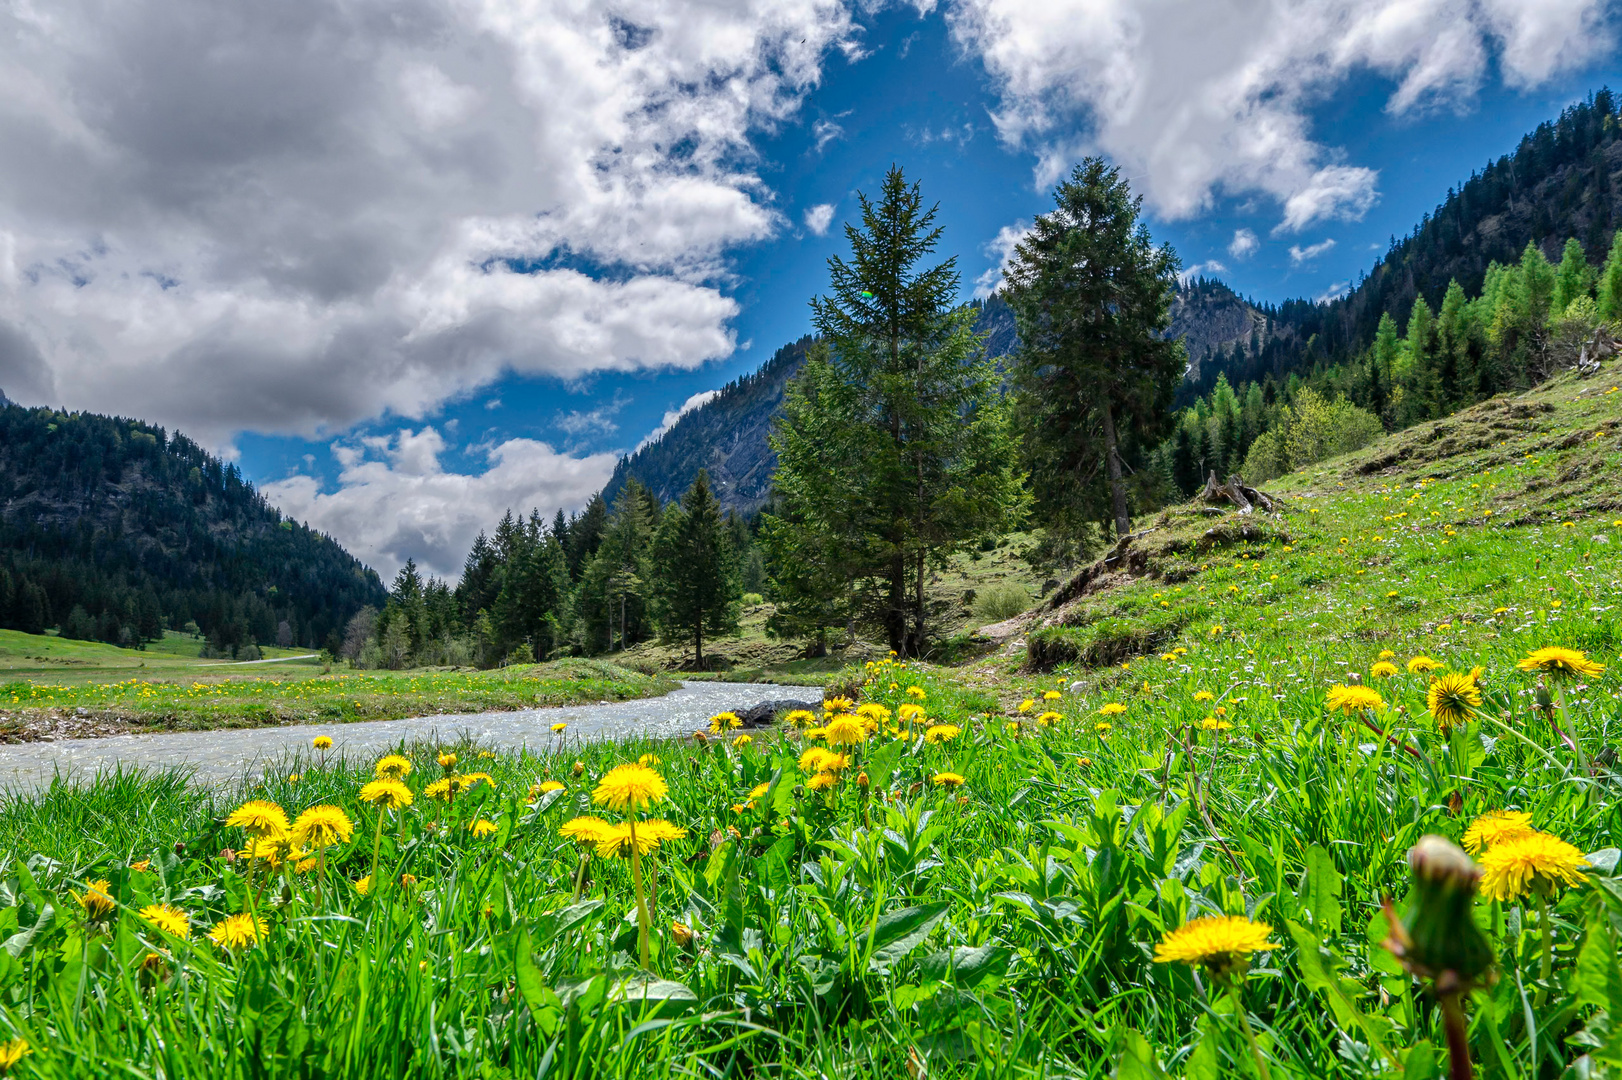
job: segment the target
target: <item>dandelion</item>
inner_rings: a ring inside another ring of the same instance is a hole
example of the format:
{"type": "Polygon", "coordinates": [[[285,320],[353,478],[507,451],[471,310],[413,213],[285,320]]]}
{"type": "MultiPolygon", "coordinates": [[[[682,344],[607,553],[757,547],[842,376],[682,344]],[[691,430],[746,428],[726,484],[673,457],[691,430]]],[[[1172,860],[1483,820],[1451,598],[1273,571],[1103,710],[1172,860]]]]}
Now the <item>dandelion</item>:
{"type": "Polygon", "coordinates": [[[565,784],[555,780],[548,780],[531,786],[528,795],[528,801],[532,802],[553,791],[560,791],[565,790],[565,784]]]}
{"type": "Polygon", "coordinates": [[[333,740],[327,736],[318,736],[312,739],[312,747],[323,752],[331,749],[333,745],[333,740]]]}
{"type": "Polygon", "coordinates": [[[835,773],[827,771],[819,771],[806,782],[807,789],[811,791],[825,790],[834,787],[839,780],[835,773]]]}
{"type": "Polygon", "coordinates": [[[369,782],[361,787],[358,797],[362,802],[374,805],[381,809],[398,809],[410,806],[413,801],[413,795],[410,789],[398,779],[382,779],[369,782]]]}
{"type": "Polygon", "coordinates": [[[1202,720],[1200,725],[1203,730],[1209,730],[1220,731],[1231,730],[1234,726],[1232,722],[1213,716],[1209,716],[1202,720]]]}
{"type": "Polygon", "coordinates": [[[370,893],[373,875],[369,874],[354,883],[355,892],[362,896],[366,896],[370,893]]]}
{"type": "Polygon", "coordinates": [[[186,939],[190,937],[190,921],[188,915],[180,908],[165,904],[154,903],[141,908],[139,912],[140,917],[150,925],[177,938],[186,939]]]}
{"type": "Polygon", "coordinates": [[[72,894],[85,913],[86,917],[92,921],[99,922],[109,918],[115,910],[116,906],[110,894],[111,890],[110,882],[106,879],[98,879],[87,882],[85,892],[72,894]]]}
{"type": "Polygon", "coordinates": [[[253,800],[244,803],[227,818],[226,825],[243,828],[250,836],[265,837],[283,835],[289,831],[289,823],[286,813],[281,806],[273,802],[261,800],[253,800]]]}
{"type": "Polygon", "coordinates": [[[593,802],[619,811],[644,809],[655,802],[665,800],[669,787],[658,773],[644,765],[619,765],[605,774],[593,792],[593,802]]]}
{"type": "Polygon", "coordinates": [[[897,709],[897,717],[901,722],[910,724],[913,720],[923,717],[926,711],[923,707],[914,703],[904,703],[897,709]]]}
{"type": "Polygon", "coordinates": [[[409,759],[399,754],[391,754],[379,759],[374,768],[374,776],[380,780],[388,779],[401,780],[410,775],[413,770],[413,766],[409,759]]]}
{"type": "Polygon", "coordinates": [[[725,711],[710,717],[709,729],[712,734],[719,734],[726,730],[741,726],[741,719],[729,711],[725,711]]]}
{"type": "Polygon", "coordinates": [[[1392,650],[1386,649],[1382,649],[1377,657],[1377,660],[1382,661],[1386,661],[1394,659],[1396,654],[1392,650]]]}
{"type": "Polygon", "coordinates": [[[1357,713],[1365,711],[1384,712],[1386,703],[1379,693],[1370,688],[1358,685],[1350,686],[1336,684],[1331,688],[1326,697],[1326,709],[1331,712],[1357,713]]]}
{"type": "Polygon", "coordinates": [[[891,711],[880,703],[868,702],[856,708],[854,714],[871,723],[877,723],[889,720],[891,716],[891,711]]]}
{"type": "Polygon", "coordinates": [[[914,685],[907,688],[906,692],[907,696],[922,699],[927,696],[926,691],[921,687],[914,685]]]}
{"type": "Polygon", "coordinates": [[[854,703],[850,698],[843,696],[832,697],[823,701],[823,709],[825,713],[831,713],[848,712],[854,708],[854,703]]]}
{"type": "Polygon", "coordinates": [[[964,783],[964,777],[960,774],[953,772],[938,772],[932,778],[932,783],[938,787],[958,787],[964,783]]]}
{"type": "Polygon", "coordinates": [[[1044,701],[1053,701],[1062,699],[1062,693],[1058,690],[1047,690],[1042,696],[1044,701]]]}
{"type": "Polygon", "coordinates": [[[1463,837],[1463,848],[1473,855],[1478,854],[1485,848],[1526,836],[1535,831],[1531,825],[1531,815],[1520,811],[1494,810],[1480,816],[1468,827],[1463,837]]]}
{"type": "Polygon", "coordinates": [[[1181,962],[1204,967],[1215,976],[1224,977],[1232,974],[1247,963],[1251,953],[1276,949],[1278,945],[1268,940],[1273,928],[1266,923],[1256,923],[1242,916],[1217,916],[1192,920],[1181,927],[1166,933],[1156,948],[1154,959],[1157,963],[1181,962]]]}
{"type": "Polygon", "coordinates": [[[1482,893],[1489,898],[1504,901],[1518,900],[1530,894],[1544,901],[1562,885],[1573,886],[1582,884],[1586,880],[1579,871],[1590,864],[1581,851],[1558,837],[1535,831],[1529,831],[1522,835],[1502,840],[1490,847],[1482,857],[1482,893]]]}
{"type": "Polygon", "coordinates": [[[1209,702],[1215,700],[1215,696],[1211,691],[1202,690],[1196,692],[1193,696],[1193,700],[1197,702],[1209,702]]]}
{"type": "Polygon", "coordinates": [[[1427,656],[1420,655],[1412,658],[1407,662],[1406,669],[1411,674],[1430,674],[1445,667],[1442,663],[1427,656]]]}
{"type": "Polygon", "coordinates": [[[1062,714],[1052,711],[1048,711],[1043,713],[1037,717],[1037,722],[1040,726],[1047,727],[1063,719],[1062,714]]]}
{"type": "Polygon", "coordinates": [[[804,751],[798,760],[797,765],[801,772],[808,773],[814,773],[822,771],[826,763],[836,756],[833,752],[821,747],[811,747],[804,751]]]}
{"type": "Polygon", "coordinates": [[[229,916],[213,928],[207,935],[208,939],[220,947],[233,950],[251,947],[264,937],[268,930],[268,924],[262,919],[245,912],[229,916]]]}
{"type": "Polygon", "coordinates": [[[662,759],[658,755],[650,753],[645,753],[638,758],[637,764],[645,767],[652,768],[657,766],[662,763],[662,759]]]}
{"type": "Polygon", "coordinates": [[[550,729],[553,734],[561,734],[566,730],[567,724],[563,722],[557,722],[551,725],[550,729]]]}
{"type": "Polygon", "coordinates": [[[1094,724],[1094,731],[1101,735],[1107,735],[1112,729],[1112,725],[1106,721],[1101,721],[1094,724]]]}
{"type": "Polygon", "coordinates": [[[1587,659],[1586,655],[1581,651],[1560,647],[1546,647],[1535,650],[1516,665],[1520,670],[1530,672],[1534,671],[1541,672],[1561,680],[1572,677],[1598,677],[1605,669],[1604,665],[1587,659]]]}
{"type": "Polygon", "coordinates": [[[939,745],[956,739],[961,733],[961,728],[956,725],[948,724],[931,725],[925,732],[925,742],[932,745],[939,745]]]}
{"type": "Polygon", "coordinates": [[[848,715],[837,716],[825,727],[825,739],[831,746],[852,746],[866,742],[869,734],[866,724],[856,716],[848,715]]]}
{"type": "Polygon", "coordinates": [[[476,838],[482,838],[499,832],[499,828],[494,822],[481,818],[473,823],[469,830],[476,838]]]}
{"type": "Polygon", "coordinates": [[[1475,680],[1475,674],[1448,673],[1433,678],[1428,689],[1427,702],[1429,710],[1444,734],[1458,724],[1468,722],[1474,715],[1474,710],[1482,705],[1482,694],[1475,680]]]}
{"type": "Polygon", "coordinates": [[[1102,706],[1098,711],[1098,715],[1105,716],[1117,716],[1123,714],[1127,711],[1127,707],[1123,704],[1116,702],[1111,702],[1102,706]]]}
{"type": "Polygon", "coordinates": [[[8,1073],[21,1061],[23,1057],[31,1053],[31,1048],[25,1039],[17,1038],[0,1044],[0,1074],[8,1073]]]}
{"type": "Polygon", "coordinates": [[[466,784],[463,777],[451,776],[442,778],[427,785],[423,791],[423,795],[428,798],[444,801],[450,801],[459,793],[466,790],[470,785],[466,784]]]}
{"type": "Polygon", "coordinates": [[[593,816],[576,817],[563,824],[558,831],[560,835],[584,846],[595,846],[614,826],[600,818],[593,816]]]}
{"type": "Polygon", "coordinates": [[[1020,715],[1028,712],[1035,706],[1035,699],[1025,699],[1017,706],[1017,711],[1020,715]]]}
{"type": "Polygon", "coordinates": [[[151,867],[151,862],[147,859],[143,859],[129,864],[129,869],[136,872],[148,872],[151,867]]]}
{"type": "Polygon", "coordinates": [[[791,727],[802,727],[808,724],[815,724],[816,716],[809,710],[800,709],[789,712],[784,718],[784,722],[791,727]]]}
{"type": "Polygon", "coordinates": [[[459,759],[457,754],[452,752],[440,752],[437,757],[437,762],[442,769],[448,772],[454,769],[458,763],[459,759]]]}

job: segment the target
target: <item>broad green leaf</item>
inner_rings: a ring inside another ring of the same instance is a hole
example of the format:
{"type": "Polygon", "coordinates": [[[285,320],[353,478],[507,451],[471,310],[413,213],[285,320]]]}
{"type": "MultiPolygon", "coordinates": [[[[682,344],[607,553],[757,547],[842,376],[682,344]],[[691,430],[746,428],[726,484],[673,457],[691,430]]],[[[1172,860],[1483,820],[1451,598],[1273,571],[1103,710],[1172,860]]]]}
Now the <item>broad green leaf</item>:
{"type": "Polygon", "coordinates": [[[515,978],[517,987],[538,1027],[548,1038],[555,1032],[564,1004],[555,992],[545,984],[543,977],[533,958],[533,944],[528,929],[520,930],[515,949],[515,978]]]}
{"type": "Polygon", "coordinates": [[[1606,1010],[1614,1024],[1622,1024],[1622,969],[1619,969],[1615,944],[1611,938],[1604,918],[1597,915],[1590,919],[1584,942],[1578,953],[1572,990],[1581,1002],[1606,1010]]]}
{"type": "Polygon", "coordinates": [[[922,962],[922,974],[926,979],[948,981],[960,988],[979,991],[994,989],[1006,974],[1013,954],[1009,949],[990,944],[976,948],[956,947],[932,954],[922,962]]]}
{"type": "Polygon", "coordinates": [[[1307,849],[1304,883],[1304,907],[1312,922],[1315,933],[1321,937],[1337,933],[1341,930],[1342,918],[1341,900],[1343,880],[1334,863],[1332,855],[1320,845],[1314,844],[1307,849]]]}
{"type": "Polygon", "coordinates": [[[1131,1028],[1118,1025],[1113,1032],[1117,1061],[1116,1080],[1169,1080],[1169,1076],[1161,1066],[1151,1046],[1142,1034],[1131,1028]]]}
{"type": "Polygon", "coordinates": [[[948,902],[940,902],[920,907],[910,907],[889,912],[879,918],[871,931],[869,950],[869,967],[873,970],[882,970],[923,943],[930,931],[945,915],[950,906],[948,902]]]}
{"type": "Polygon", "coordinates": [[[863,770],[868,774],[872,788],[875,792],[885,790],[906,746],[905,742],[897,740],[889,742],[875,750],[869,757],[863,770]]]}

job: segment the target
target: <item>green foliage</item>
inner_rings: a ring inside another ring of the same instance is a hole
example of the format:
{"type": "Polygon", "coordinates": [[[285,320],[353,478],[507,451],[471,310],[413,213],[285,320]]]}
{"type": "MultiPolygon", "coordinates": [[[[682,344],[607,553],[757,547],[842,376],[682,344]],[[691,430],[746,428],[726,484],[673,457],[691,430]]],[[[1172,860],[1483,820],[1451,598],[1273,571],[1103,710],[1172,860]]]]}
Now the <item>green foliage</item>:
{"type": "Polygon", "coordinates": [[[1030,234],[1019,244],[1007,269],[1005,293],[1015,312],[1022,345],[1014,363],[1020,420],[1039,510],[1051,520],[1112,520],[1118,535],[1130,530],[1123,460],[1151,449],[1171,425],[1169,410],[1186,362],[1179,342],[1165,340],[1179,263],[1168,245],[1156,246],[1138,217],[1142,198],[1134,199],[1117,169],[1089,157],[1055,190],[1056,210],[1038,217],[1030,234]],[[1105,513],[1092,480],[1101,466],[1107,479],[1105,513]]]}
{"type": "Polygon", "coordinates": [[[907,656],[922,653],[930,631],[923,589],[927,567],[983,535],[1009,527],[1021,505],[1020,480],[997,377],[973,328],[976,310],[954,305],[960,279],[953,260],[920,268],[940,240],[935,208],[926,208],[917,184],[908,185],[899,167],[889,170],[878,203],[860,194],[862,224],[845,226],[852,259],[829,259],[831,293],[812,300],[813,321],[821,337],[790,386],[772,442],[779,459],[775,482],[783,509],[765,517],[763,535],[777,585],[781,628],[820,638],[827,627],[859,619],[880,625],[892,649],[907,656]]]}
{"type": "Polygon", "coordinates": [[[1014,582],[1005,582],[992,585],[977,591],[972,607],[973,614],[976,620],[983,624],[999,622],[1021,614],[1031,606],[1032,601],[1029,591],[1023,586],[1014,582]]]}

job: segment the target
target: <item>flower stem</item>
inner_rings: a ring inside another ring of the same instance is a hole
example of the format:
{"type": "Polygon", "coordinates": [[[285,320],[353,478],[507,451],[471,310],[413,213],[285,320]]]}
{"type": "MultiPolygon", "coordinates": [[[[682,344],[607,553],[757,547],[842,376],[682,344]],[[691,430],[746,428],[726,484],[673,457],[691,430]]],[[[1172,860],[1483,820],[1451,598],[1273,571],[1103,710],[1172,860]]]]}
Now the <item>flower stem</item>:
{"type": "Polygon", "coordinates": [[[1455,991],[1440,996],[1444,1025],[1444,1030],[1449,1050],[1450,1064],[1450,1080],[1472,1080],[1473,1073],[1468,1046],[1468,1028],[1461,1006],[1459,993],[1455,991]]]}
{"type": "Polygon", "coordinates": [[[1240,993],[1240,980],[1230,978],[1229,985],[1235,1011],[1235,1018],[1244,1035],[1254,1060],[1260,1080],[1270,1080],[1270,1073],[1264,1057],[1250,1025],[1249,1015],[1244,1006],[1240,993]]]}
{"type": "Polygon", "coordinates": [[[1540,985],[1535,996],[1537,1005],[1541,1005],[1547,994],[1552,974],[1553,953],[1554,949],[1553,932],[1547,896],[1541,889],[1534,889],[1537,901],[1542,944],[1542,955],[1540,969],[1540,985]]]}
{"type": "Polygon", "coordinates": [[[374,835],[374,848],[369,877],[370,881],[370,891],[375,895],[380,886],[378,872],[381,838],[384,816],[383,808],[379,807],[377,811],[378,817],[374,835]]]}
{"type": "Polygon", "coordinates": [[[643,876],[635,829],[635,817],[634,812],[629,819],[632,876],[636,892],[638,911],[638,923],[639,955],[642,968],[646,970],[649,964],[649,943],[650,917],[646,902],[643,876]]]}

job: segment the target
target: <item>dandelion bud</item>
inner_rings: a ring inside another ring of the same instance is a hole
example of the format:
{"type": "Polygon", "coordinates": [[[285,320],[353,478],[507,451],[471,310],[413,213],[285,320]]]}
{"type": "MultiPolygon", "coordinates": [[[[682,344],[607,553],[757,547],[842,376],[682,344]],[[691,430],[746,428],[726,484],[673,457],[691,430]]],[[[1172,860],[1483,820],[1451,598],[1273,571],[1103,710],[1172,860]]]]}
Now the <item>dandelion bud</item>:
{"type": "Polygon", "coordinates": [[[672,927],[672,937],[677,946],[684,949],[691,945],[693,938],[693,932],[688,926],[680,922],[673,922],[672,927]]]}
{"type": "Polygon", "coordinates": [[[1482,871],[1463,850],[1442,836],[1426,835],[1407,853],[1415,884],[1414,900],[1406,918],[1398,922],[1388,903],[1387,912],[1392,932],[1385,944],[1413,974],[1433,978],[1440,993],[1457,992],[1474,984],[1492,966],[1493,950],[1474,920],[1472,908],[1482,871]]]}
{"type": "Polygon", "coordinates": [[[867,773],[864,771],[857,776],[857,783],[859,787],[865,791],[869,789],[871,782],[867,773]]]}
{"type": "Polygon", "coordinates": [[[584,764],[578,760],[573,765],[571,771],[572,776],[577,778],[584,774],[585,768],[584,764]]]}
{"type": "Polygon", "coordinates": [[[1552,696],[1545,683],[1541,679],[1535,690],[1535,700],[1538,711],[1546,717],[1554,717],[1555,704],[1552,696]]]}

